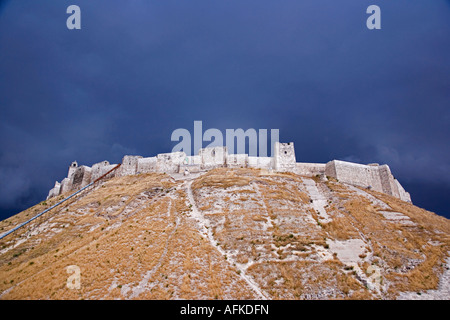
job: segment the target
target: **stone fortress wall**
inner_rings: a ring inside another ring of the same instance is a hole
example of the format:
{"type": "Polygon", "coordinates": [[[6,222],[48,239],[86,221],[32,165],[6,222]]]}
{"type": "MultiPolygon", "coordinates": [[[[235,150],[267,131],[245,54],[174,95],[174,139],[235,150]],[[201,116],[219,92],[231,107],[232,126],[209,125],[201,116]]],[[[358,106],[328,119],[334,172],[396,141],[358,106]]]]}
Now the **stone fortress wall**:
{"type": "MultiPolygon", "coordinates": [[[[273,157],[253,157],[246,154],[228,154],[226,147],[213,147],[200,149],[198,155],[188,156],[183,152],[178,152],[159,154],[154,157],[147,157],[127,155],[123,157],[121,165],[112,175],[117,176],[123,176],[154,172],[173,174],[178,173],[187,175],[205,171],[218,167],[237,168],[256,168],[279,172],[289,172],[306,176],[326,176],[334,178],[340,182],[374,190],[396,197],[404,201],[411,202],[410,195],[393,176],[388,165],[370,164],[366,165],[337,160],[333,160],[325,164],[315,163],[300,163],[296,162],[294,143],[282,143],[275,142],[273,157]]],[[[78,166],[77,162],[73,162],[69,167],[68,176],[60,182],[55,182],[54,186],[49,192],[47,199],[69,191],[80,189],[114,168],[117,164],[111,164],[107,161],[102,161],[90,167],[84,166],[78,166]]]]}

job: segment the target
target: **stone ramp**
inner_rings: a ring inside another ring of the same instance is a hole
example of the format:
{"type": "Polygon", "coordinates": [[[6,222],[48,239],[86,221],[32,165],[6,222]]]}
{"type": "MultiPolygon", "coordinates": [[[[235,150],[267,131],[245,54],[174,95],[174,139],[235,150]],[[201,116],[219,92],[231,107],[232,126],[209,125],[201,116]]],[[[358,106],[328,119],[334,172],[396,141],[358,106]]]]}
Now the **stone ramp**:
{"type": "Polygon", "coordinates": [[[329,201],[324,194],[320,192],[316,185],[316,182],[312,179],[306,178],[302,178],[304,184],[307,192],[312,201],[311,204],[312,208],[319,214],[319,219],[321,223],[326,223],[331,221],[331,219],[327,213],[325,207],[329,201]]]}

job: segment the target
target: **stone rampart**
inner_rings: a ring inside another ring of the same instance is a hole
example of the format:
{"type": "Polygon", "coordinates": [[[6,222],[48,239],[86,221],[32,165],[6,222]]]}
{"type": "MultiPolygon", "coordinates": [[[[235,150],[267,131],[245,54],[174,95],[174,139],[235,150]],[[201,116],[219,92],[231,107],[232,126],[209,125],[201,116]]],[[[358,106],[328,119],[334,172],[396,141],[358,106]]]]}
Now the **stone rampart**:
{"type": "Polygon", "coordinates": [[[278,171],[287,171],[294,172],[296,165],[296,160],[294,146],[293,142],[287,143],[282,143],[276,142],[274,146],[274,169],[278,171]]]}
{"type": "Polygon", "coordinates": [[[249,166],[249,158],[253,158],[251,157],[249,157],[248,154],[228,154],[226,158],[226,166],[229,168],[238,168],[245,167],[249,166]]]}
{"type": "Polygon", "coordinates": [[[142,156],[135,156],[127,155],[123,157],[122,162],[120,168],[116,171],[116,176],[122,176],[133,175],[137,173],[138,171],[138,164],[139,160],[143,158],[142,156]]]}
{"type": "Polygon", "coordinates": [[[84,166],[79,166],[74,172],[72,176],[72,189],[79,189],[89,184],[91,180],[91,173],[92,169],[90,167],[84,166]]]}
{"type": "Polygon", "coordinates": [[[137,174],[144,173],[156,172],[156,168],[157,158],[155,157],[149,157],[147,158],[141,158],[137,160],[137,170],[136,172],[137,174]]]}
{"type": "MultiPolygon", "coordinates": [[[[142,156],[124,155],[120,168],[113,172],[109,176],[123,176],[154,172],[165,173],[182,173],[186,175],[219,167],[238,168],[257,168],[271,171],[290,172],[306,176],[321,176],[325,179],[324,175],[335,178],[342,182],[382,192],[410,202],[410,196],[393,176],[388,166],[375,164],[366,165],[337,160],[330,161],[326,164],[316,163],[297,163],[293,143],[283,143],[275,142],[273,157],[254,157],[247,154],[228,154],[226,147],[213,147],[200,149],[198,155],[188,156],[183,152],[178,152],[158,154],[154,157],[143,158],[142,156]]],[[[48,198],[73,190],[81,188],[94,181],[115,167],[106,160],[95,164],[91,168],[86,166],[78,166],[76,161],[69,166],[68,175],[60,184],[56,182],[53,188],[49,191],[48,198]]]]}
{"type": "Polygon", "coordinates": [[[297,174],[307,176],[312,176],[321,175],[325,174],[325,170],[326,164],[314,163],[296,163],[295,171],[293,171],[297,174]]]}
{"type": "Polygon", "coordinates": [[[393,176],[388,165],[366,165],[337,160],[334,160],[327,163],[325,167],[325,174],[336,179],[341,182],[370,189],[390,195],[402,199],[402,200],[412,202],[409,196],[402,187],[403,192],[399,192],[399,186],[400,184],[393,176]]]}

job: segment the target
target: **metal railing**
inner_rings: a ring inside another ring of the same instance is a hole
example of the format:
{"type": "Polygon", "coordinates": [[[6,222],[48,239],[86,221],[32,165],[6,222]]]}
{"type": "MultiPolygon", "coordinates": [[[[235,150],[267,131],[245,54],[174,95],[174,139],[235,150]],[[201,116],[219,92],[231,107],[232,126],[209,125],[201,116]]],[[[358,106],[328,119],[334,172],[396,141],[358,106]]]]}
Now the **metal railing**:
{"type": "Polygon", "coordinates": [[[112,169],[84,187],[70,195],[59,202],[28,220],[20,224],[12,229],[1,235],[0,236],[0,240],[12,233],[31,222],[44,214],[54,208],[60,205],[71,198],[80,193],[84,190],[93,185],[121,166],[121,164],[119,164],[112,169]]]}

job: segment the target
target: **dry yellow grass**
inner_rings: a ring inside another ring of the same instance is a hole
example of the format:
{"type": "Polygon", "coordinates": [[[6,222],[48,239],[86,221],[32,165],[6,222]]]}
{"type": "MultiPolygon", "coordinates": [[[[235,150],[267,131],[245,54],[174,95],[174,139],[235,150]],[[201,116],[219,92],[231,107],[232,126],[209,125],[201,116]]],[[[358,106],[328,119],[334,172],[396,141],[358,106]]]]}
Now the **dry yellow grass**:
{"type": "MultiPolygon", "coordinates": [[[[174,184],[168,179],[159,175],[147,175],[114,179],[76,201],[67,210],[60,210],[57,215],[59,221],[68,224],[61,232],[52,235],[49,229],[44,231],[39,235],[41,242],[29,240],[6,252],[1,255],[1,265],[0,292],[5,293],[1,298],[14,299],[30,298],[35,299],[111,299],[131,297],[145,274],[155,267],[155,271],[148,280],[146,289],[134,298],[142,299],[198,298],[202,299],[229,298],[232,291],[246,299],[254,298],[253,294],[237,274],[204,239],[200,237],[192,222],[185,216],[191,210],[186,203],[186,193],[182,190],[175,191],[174,184]],[[81,267],[82,286],[80,290],[70,290],[65,286],[68,275],[65,268],[71,264],[81,267]],[[137,206],[126,212],[142,193],[147,194],[137,206]],[[189,260],[184,259],[185,254],[189,254],[189,260]],[[111,207],[116,210],[108,212],[111,207]]],[[[24,231],[15,235],[15,240],[28,233],[24,231]]],[[[11,218],[16,224],[21,221],[20,216],[11,218]]]]}
{"type": "Polygon", "coordinates": [[[249,271],[256,279],[265,284],[263,288],[272,295],[274,299],[352,299],[359,295],[365,299],[372,297],[368,290],[364,287],[350,275],[343,272],[342,264],[339,261],[333,260],[323,262],[307,261],[285,262],[272,263],[270,266],[264,263],[254,265],[250,267],[249,271]]]}
{"type": "MultiPolygon", "coordinates": [[[[450,225],[448,220],[444,218],[393,197],[377,192],[364,190],[387,204],[392,212],[400,212],[409,218],[416,225],[405,225],[384,219],[378,211],[380,208],[359,196],[351,196],[343,186],[335,183],[328,183],[332,190],[339,193],[341,199],[349,198],[344,204],[346,213],[352,220],[352,225],[356,227],[358,231],[365,235],[372,245],[375,261],[383,264],[385,271],[384,277],[389,281],[389,287],[386,297],[395,298],[400,291],[423,291],[437,288],[439,278],[443,271],[444,261],[450,249],[450,225]]],[[[342,223],[341,231],[348,227],[349,223],[342,223]]],[[[336,223],[335,219],[331,224],[336,223]]]]}
{"type": "MultiPolygon", "coordinates": [[[[259,296],[247,283],[241,270],[271,299],[358,299],[395,298],[399,291],[421,291],[436,288],[450,247],[450,224],[448,220],[389,196],[371,191],[365,191],[409,218],[415,225],[404,225],[385,219],[377,205],[336,181],[323,182],[315,178],[316,186],[330,199],[325,209],[331,220],[324,223],[312,206],[301,176],[288,173],[269,173],[261,170],[220,168],[212,170],[193,181],[192,188],[195,204],[212,234],[212,241],[202,236],[201,229],[191,214],[193,209],[189,199],[187,185],[164,174],[149,174],[114,178],[78,197],[0,242],[0,295],[4,299],[253,299],[259,296]],[[340,241],[359,238],[367,245],[367,251],[360,255],[358,265],[369,277],[368,266],[375,265],[380,268],[385,287],[380,295],[368,289],[352,270],[329,251],[327,240],[340,241]],[[68,265],[78,265],[81,269],[81,290],[71,290],[66,287],[68,265]],[[319,252],[328,252],[331,257],[323,258],[319,252]]],[[[59,201],[56,197],[0,222],[0,231],[6,231],[59,201]]]]}

